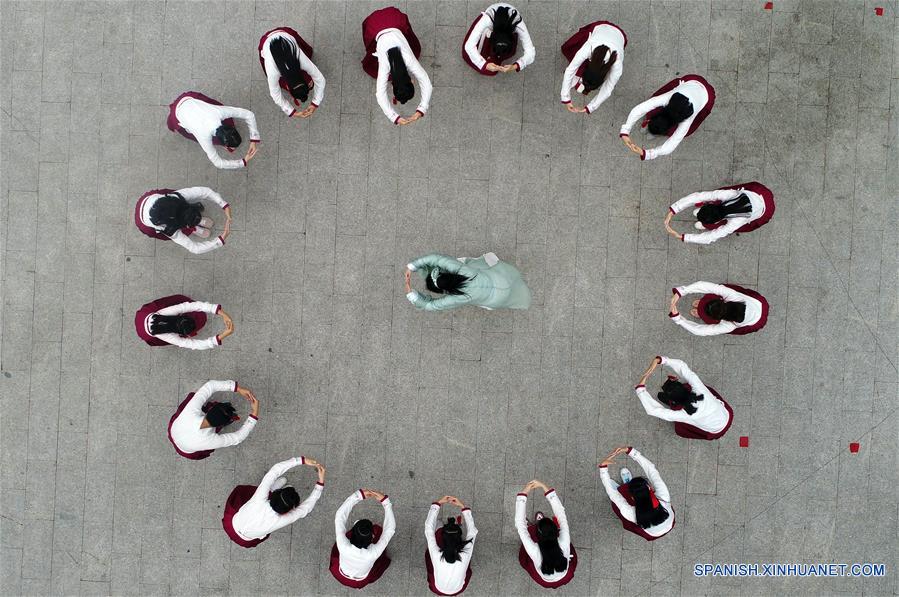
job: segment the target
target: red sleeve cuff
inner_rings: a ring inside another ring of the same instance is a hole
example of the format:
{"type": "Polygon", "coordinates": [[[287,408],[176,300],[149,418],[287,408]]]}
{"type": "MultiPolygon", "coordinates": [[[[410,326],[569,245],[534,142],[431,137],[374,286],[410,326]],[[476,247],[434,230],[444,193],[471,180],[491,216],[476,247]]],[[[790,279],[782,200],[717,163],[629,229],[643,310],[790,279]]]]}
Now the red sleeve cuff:
{"type": "Polygon", "coordinates": [[[243,167],[246,167],[247,163],[245,158],[242,158],[241,160],[243,164],[243,167]]]}
{"type": "Polygon", "coordinates": [[[609,465],[601,464],[597,467],[601,469],[603,468],[607,468],[608,466],[609,465]]]}
{"type": "Polygon", "coordinates": [[[251,414],[250,413],[249,418],[251,418],[258,421],[258,416],[251,414]]]}
{"type": "Polygon", "coordinates": [[[685,242],[685,236],[684,234],[680,234],[680,240],[683,242],[685,242]]]}
{"type": "Polygon", "coordinates": [[[425,113],[418,109],[417,108],[416,113],[420,114],[423,118],[425,115],[425,113]]]}
{"type": "Polygon", "coordinates": [[[261,142],[261,139],[252,139],[251,137],[250,141],[251,143],[254,142],[258,143],[261,142]]]}
{"type": "Polygon", "coordinates": [[[365,499],[365,495],[363,490],[361,489],[358,490],[360,495],[363,500],[365,499]]]}
{"type": "Polygon", "coordinates": [[[311,101],[311,105],[315,106],[317,108],[321,105],[313,101],[312,103],[311,101]]]}
{"type": "Polygon", "coordinates": [[[547,496],[551,493],[555,492],[555,490],[554,488],[550,488],[550,489],[546,491],[544,495],[547,496]]]}
{"type": "Polygon", "coordinates": [[[400,119],[402,117],[398,116],[394,119],[393,123],[396,125],[400,119]]]}
{"type": "Polygon", "coordinates": [[[382,503],[389,499],[389,497],[388,495],[384,495],[379,501],[382,503]]]}
{"type": "Polygon", "coordinates": [[[564,104],[571,104],[571,100],[562,100],[561,103],[564,104]]]}
{"type": "Polygon", "coordinates": [[[222,341],[219,335],[216,335],[215,338],[217,345],[221,345],[222,343],[222,341]]]}
{"type": "Polygon", "coordinates": [[[672,292],[678,295],[679,297],[682,296],[680,292],[677,288],[678,287],[673,287],[672,290],[672,292]]]}
{"type": "Polygon", "coordinates": [[[303,456],[300,457],[301,463],[303,465],[305,465],[305,457],[303,456]]]}
{"type": "Polygon", "coordinates": [[[216,307],[215,314],[219,314],[221,312],[222,308],[221,304],[218,304],[216,307]]]}
{"type": "Polygon", "coordinates": [[[222,207],[222,209],[226,209],[231,206],[230,205],[230,204],[226,202],[222,207]]]}
{"type": "Polygon", "coordinates": [[[671,207],[669,205],[669,210],[672,214],[676,214],[675,210],[671,207]]]}
{"type": "Polygon", "coordinates": [[[627,454],[631,454],[631,453],[633,449],[633,447],[628,447],[627,454]]]}
{"type": "Polygon", "coordinates": [[[218,238],[220,241],[223,246],[225,244],[225,240],[223,236],[221,235],[219,235],[218,238]]]}
{"type": "Polygon", "coordinates": [[[619,133],[619,136],[620,138],[627,137],[630,135],[628,133],[619,133]]]}
{"type": "Polygon", "coordinates": [[[317,481],[316,484],[317,486],[324,487],[324,483],[320,481],[317,481]]]}
{"type": "Polygon", "coordinates": [[[645,387],[645,384],[639,384],[635,386],[635,389],[637,389],[645,387]]]}
{"type": "Polygon", "coordinates": [[[288,114],[288,117],[291,117],[295,115],[297,111],[298,110],[294,109],[288,114]]]}
{"type": "Polygon", "coordinates": [[[679,314],[680,313],[669,312],[668,316],[671,318],[677,317],[679,314]]]}
{"type": "Polygon", "coordinates": [[[590,110],[589,106],[585,106],[585,110],[588,115],[591,114],[591,110],[590,110]]]}
{"type": "Polygon", "coordinates": [[[645,161],[646,157],[646,155],[645,151],[643,151],[640,156],[641,161],[645,161]]]}
{"type": "Polygon", "coordinates": [[[432,502],[432,505],[440,506],[442,504],[439,504],[439,503],[435,501],[436,502],[432,502]]]}
{"type": "Polygon", "coordinates": [[[523,492],[519,492],[518,491],[517,496],[522,496],[527,497],[528,494],[523,492]]]}
{"type": "Polygon", "coordinates": [[[468,507],[463,507],[461,511],[464,512],[469,511],[472,509],[468,507]]]}
{"type": "Polygon", "coordinates": [[[517,62],[515,63],[516,71],[519,72],[520,72],[521,68],[519,63],[517,62]]]}

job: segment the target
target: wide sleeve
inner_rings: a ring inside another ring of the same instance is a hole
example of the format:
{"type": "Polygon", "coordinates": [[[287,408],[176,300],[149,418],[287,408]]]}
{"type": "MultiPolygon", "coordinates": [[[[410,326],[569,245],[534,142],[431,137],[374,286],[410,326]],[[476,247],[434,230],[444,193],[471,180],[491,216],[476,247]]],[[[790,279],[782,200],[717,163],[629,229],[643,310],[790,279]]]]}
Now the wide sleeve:
{"type": "Polygon", "coordinates": [[[477,274],[472,269],[461,262],[457,259],[439,254],[431,254],[415,259],[410,263],[412,271],[421,270],[423,275],[427,275],[427,269],[436,268],[452,273],[463,275],[470,278],[477,274]]]}
{"type": "Polygon", "coordinates": [[[259,484],[251,499],[255,500],[260,499],[268,500],[269,493],[272,491],[272,486],[277,479],[282,476],[291,469],[304,463],[304,457],[294,457],[278,463],[271,467],[259,484]]]}
{"type": "Polygon", "coordinates": [[[424,115],[428,112],[433,91],[433,87],[429,77],[426,71],[418,60],[414,56],[410,51],[408,55],[407,65],[409,72],[414,76],[418,83],[421,99],[417,108],[417,111],[424,115]]]}
{"type": "Polygon", "coordinates": [[[484,69],[487,63],[479,51],[478,46],[479,41],[490,24],[490,19],[482,13],[479,17],[465,41],[463,48],[466,54],[471,61],[481,72],[485,72],[484,69]]]}
{"type": "Polygon", "coordinates": [[[171,333],[166,333],[153,336],[169,344],[183,348],[194,350],[206,350],[220,345],[221,343],[217,336],[201,339],[183,337],[177,334],[171,333]]]}
{"type": "Polygon", "coordinates": [[[620,129],[619,136],[628,135],[635,124],[636,124],[648,113],[653,109],[667,105],[667,104],[674,92],[672,91],[662,95],[653,97],[639,104],[631,110],[625,123],[620,129]]]}
{"type": "Polygon", "coordinates": [[[220,304],[215,304],[199,301],[189,301],[166,307],[156,312],[157,315],[168,316],[180,315],[191,312],[202,312],[213,315],[218,313],[221,308],[220,304]]]}
{"type": "Polygon", "coordinates": [[[194,394],[190,401],[185,406],[184,411],[196,411],[201,412],[202,407],[215,392],[232,392],[236,390],[237,384],[232,380],[209,380],[200,387],[194,394]]]}
{"type": "Polygon", "coordinates": [[[634,507],[628,503],[618,490],[617,485],[611,480],[607,466],[601,466],[599,470],[600,477],[608,496],[618,509],[622,516],[627,520],[634,521],[636,517],[634,507]]]}
{"type": "Polygon", "coordinates": [[[541,560],[540,549],[530,536],[526,517],[527,501],[527,494],[520,493],[516,496],[515,517],[515,526],[522,544],[532,561],[536,562],[541,560]]]}
{"type": "Polygon", "coordinates": [[[611,95],[615,87],[623,72],[623,55],[619,53],[606,79],[600,87],[597,93],[586,107],[587,114],[591,114],[597,110],[603,102],[605,102],[611,95]]]}
{"type": "Polygon", "coordinates": [[[683,360],[661,356],[662,364],[670,369],[694,388],[703,389],[706,387],[699,377],[695,374],[683,360]]]}
{"type": "Polygon", "coordinates": [[[669,491],[654,464],[645,457],[635,448],[631,448],[628,453],[631,458],[640,465],[646,474],[652,486],[657,499],[670,503],[671,500],[669,491]]]}
{"type": "Polygon", "coordinates": [[[474,541],[478,533],[478,530],[475,525],[472,513],[470,508],[467,507],[462,509],[461,513],[466,527],[466,540],[474,541]]]}
{"type": "Polygon", "coordinates": [[[348,497],[338,509],[335,515],[335,532],[336,542],[339,552],[348,548],[352,545],[346,536],[347,524],[350,514],[355,505],[363,500],[364,496],[361,489],[356,491],[348,497]]]}
{"type": "Polygon", "coordinates": [[[282,517],[284,524],[280,526],[285,526],[307,516],[312,511],[319,500],[323,492],[324,484],[317,481],[309,496],[297,507],[282,517]]]}
{"type": "Polygon", "coordinates": [[[376,80],[376,87],[375,91],[377,101],[383,112],[388,119],[396,125],[400,117],[399,113],[392,107],[392,103],[388,93],[388,82],[389,70],[386,55],[383,58],[378,54],[378,70],[376,80]]]}
{"type": "Polygon", "coordinates": [[[296,108],[289,97],[280,86],[279,82],[281,77],[280,72],[272,57],[268,45],[263,50],[262,55],[265,65],[265,72],[270,95],[275,104],[279,106],[286,115],[291,116],[296,112],[296,108]]]}
{"type": "Polygon", "coordinates": [[[736,323],[729,321],[723,320],[716,324],[707,324],[700,322],[696,322],[679,314],[675,316],[671,316],[671,321],[695,335],[702,336],[711,336],[729,333],[738,327],[736,323]]]}
{"type": "Polygon", "coordinates": [[[536,50],[528,30],[524,22],[522,21],[517,25],[516,29],[518,36],[523,48],[523,55],[515,63],[519,72],[534,62],[536,54],[536,50]]]}
{"type": "Polygon", "coordinates": [[[255,115],[252,111],[237,107],[227,106],[223,106],[219,108],[225,118],[236,118],[244,121],[248,128],[251,142],[257,142],[262,140],[258,129],[255,115]]]}
{"type": "Polygon", "coordinates": [[[731,234],[750,221],[750,217],[735,217],[727,219],[725,224],[713,229],[698,233],[685,233],[681,235],[683,241],[688,243],[708,245],[731,234]]]}
{"type": "Polygon", "coordinates": [[[678,421],[683,422],[689,420],[689,415],[684,411],[678,410],[676,411],[666,407],[651,397],[643,384],[635,386],[635,392],[645,410],[648,415],[667,421],[678,421]]]}
{"type": "Polygon", "coordinates": [[[169,238],[178,245],[183,247],[193,254],[204,254],[224,245],[223,237],[219,236],[202,241],[197,241],[178,230],[169,238]]]}
{"type": "Polygon", "coordinates": [[[426,518],[424,532],[428,551],[432,561],[438,561],[440,557],[440,551],[436,541],[436,531],[437,523],[440,507],[438,503],[433,503],[430,508],[426,518]]]}
{"type": "Polygon", "coordinates": [[[686,209],[698,207],[707,202],[718,200],[723,201],[735,198],[739,195],[742,190],[728,189],[718,189],[716,190],[695,192],[683,197],[671,205],[669,209],[672,213],[676,214],[686,209]]]}
{"type": "Polygon", "coordinates": [[[686,136],[696,114],[679,124],[674,133],[660,146],[644,150],[643,160],[650,160],[667,155],[673,152],[680,143],[686,136]]]}
{"type": "Polygon", "coordinates": [[[570,553],[570,530],[565,509],[555,489],[550,489],[544,494],[550,504],[554,515],[558,522],[559,528],[559,534],[558,541],[561,548],[567,557],[570,553]]]}
{"type": "Polygon", "coordinates": [[[405,297],[417,308],[427,311],[441,311],[453,309],[470,302],[470,298],[466,294],[456,295],[441,295],[437,299],[412,289],[405,297]]]}
{"type": "Polygon", "coordinates": [[[574,86],[574,81],[577,71],[582,64],[589,59],[592,49],[588,43],[584,43],[578,50],[566,68],[563,74],[563,80],[560,94],[561,102],[566,104],[571,102],[571,90],[574,86]]]}
{"type": "Polygon", "coordinates": [[[257,417],[250,414],[239,430],[235,432],[215,434],[209,441],[210,448],[215,449],[237,445],[244,441],[255,427],[257,423],[257,417]]]}
{"type": "Polygon", "coordinates": [[[219,169],[239,169],[245,167],[246,163],[243,159],[235,159],[231,160],[222,158],[216,149],[210,137],[200,135],[195,137],[198,143],[204,151],[211,162],[219,169]]]}
{"type": "Polygon", "coordinates": [[[386,495],[381,501],[384,511],[383,529],[378,541],[369,547],[375,559],[379,557],[386,549],[396,530],[396,523],[391,501],[386,495]]]}
{"type": "Polygon", "coordinates": [[[324,76],[314,63],[305,54],[302,50],[299,50],[300,54],[300,64],[302,69],[312,78],[313,84],[311,103],[316,106],[320,106],[323,100],[326,81],[324,76]]]}
{"type": "Polygon", "coordinates": [[[229,206],[229,204],[219,193],[208,187],[197,186],[180,189],[177,192],[187,200],[207,200],[216,204],[223,209],[229,206]]]}

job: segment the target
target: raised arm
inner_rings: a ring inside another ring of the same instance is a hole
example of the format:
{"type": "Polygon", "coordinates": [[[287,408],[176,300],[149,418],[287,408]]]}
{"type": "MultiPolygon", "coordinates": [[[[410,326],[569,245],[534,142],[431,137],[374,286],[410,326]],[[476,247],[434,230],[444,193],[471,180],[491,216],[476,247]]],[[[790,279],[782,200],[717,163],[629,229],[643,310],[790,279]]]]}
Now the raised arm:
{"type": "Polygon", "coordinates": [[[538,545],[530,537],[526,516],[527,500],[527,494],[519,493],[516,497],[515,520],[515,526],[521,542],[532,561],[539,561],[540,557],[540,551],[538,545]]]}
{"type": "Polygon", "coordinates": [[[736,323],[729,321],[723,320],[716,324],[708,324],[694,321],[679,314],[671,317],[671,321],[695,335],[702,336],[711,336],[729,333],[738,327],[736,323]]]}
{"type": "Polygon", "coordinates": [[[644,456],[635,448],[631,448],[628,453],[631,458],[641,466],[646,474],[652,486],[657,499],[664,501],[670,504],[671,499],[669,491],[653,463],[644,456]]]}
{"type": "Polygon", "coordinates": [[[559,534],[558,541],[566,556],[570,554],[570,530],[565,509],[555,489],[550,489],[544,494],[550,504],[554,515],[558,521],[559,527],[559,534]]]}
{"type": "Polygon", "coordinates": [[[190,301],[181,303],[160,309],[156,314],[166,316],[180,315],[191,312],[202,312],[213,315],[218,313],[221,309],[221,305],[198,301],[190,301]]]}
{"type": "Polygon", "coordinates": [[[181,189],[177,192],[187,200],[207,200],[216,204],[223,209],[229,206],[229,203],[218,193],[209,187],[198,186],[181,189]]]}
{"type": "Polygon", "coordinates": [[[673,152],[683,139],[685,138],[696,115],[695,113],[690,118],[680,123],[674,133],[660,146],[644,150],[644,160],[650,160],[667,155],[673,152]]]}
{"type": "Polygon", "coordinates": [[[740,194],[741,190],[731,189],[719,189],[711,191],[705,191],[695,192],[683,197],[674,203],[669,207],[670,211],[675,214],[689,208],[694,208],[701,204],[711,201],[719,200],[723,201],[735,198],[740,194]]]}
{"type": "Polygon", "coordinates": [[[386,549],[396,530],[395,518],[390,499],[386,495],[381,499],[381,503],[384,509],[384,519],[382,532],[377,542],[372,545],[368,548],[372,551],[376,558],[380,556],[386,549]]]}
{"type": "Polygon", "coordinates": [[[464,507],[461,512],[466,528],[466,540],[474,541],[478,533],[478,530],[475,525],[470,507],[464,507]]]}
{"type": "Polygon", "coordinates": [[[534,44],[524,21],[521,21],[516,27],[516,31],[523,48],[523,55],[516,63],[519,72],[534,62],[536,53],[534,44]]]}
{"type": "Polygon", "coordinates": [[[615,87],[623,72],[623,56],[619,54],[616,59],[606,79],[600,87],[597,93],[594,97],[586,107],[587,114],[591,114],[597,110],[603,102],[605,102],[611,95],[615,87]]]}
{"type": "Polygon", "coordinates": [[[430,254],[414,260],[406,266],[412,271],[421,270],[423,275],[427,275],[426,270],[435,267],[447,272],[464,275],[468,277],[473,277],[476,273],[457,259],[439,254],[430,254]]]}
{"type": "Polygon", "coordinates": [[[335,515],[335,530],[336,542],[339,551],[347,549],[351,547],[351,543],[346,536],[347,524],[350,514],[355,505],[364,500],[364,495],[361,488],[349,496],[338,509],[335,515]]]}
{"type": "Polygon", "coordinates": [[[560,93],[560,98],[562,103],[571,103],[571,90],[574,85],[574,81],[578,68],[590,57],[592,50],[588,44],[584,43],[578,50],[569,63],[564,72],[562,86],[560,93]]]}
{"type": "Polygon", "coordinates": [[[632,521],[636,519],[635,510],[620,493],[616,484],[611,480],[607,466],[600,466],[599,473],[603,484],[609,498],[616,506],[623,517],[632,521]]]}
{"type": "Polygon", "coordinates": [[[268,500],[268,496],[272,489],[272,486],[277,479],[285,474],[286,472],[295,467],[304,464],[304,457],[300,456],[286,460],[273,465],[263,478],[260,483],[251,499],[255,500],[260,499],[268,500]]]}
{"type": "Polygon", "coordinates": [[[667,421],[678,421],[682,422],[687,421],[691,418],[685,411],[679,410],[676,411],[666,407],[651,397],[644,385],[639,385],[635,387],[635,392],[645,410],[648,415],[667,421]]]}
{"type": "Polygon", "coordinates": [[[317,482],[309,496],[297,507],[281,517],[285,526],[307,516],[314,508],[323,493],[324,483],[317,482]]]}
{"type": "Polygon", "coordinates": [[[490,23],[489,17],[481,13],[476,23],[472,29],[470,34],[464,44],[464,50],[471,61],[482,73],[487,63],[478,50],[478,43],[490,23]]]}
{"type": "Polygon", "coordinates": [[[310,75],[313,81],[313,85],[311,103],[316,106],[320,106],[323,100],[326,83],[325,77],[314,63],[300,49],[300,60],[301,68],[310,75]]]}
{"type": "Polygon", "coordinates": [[[431,506],[427,515],[424,529],[427,546],[432,562],[440,560],[440,551],[436,541],[436,530],[438,517],[441,505],[435,502],[431,506]]]}
{"type": "Polygon", "coordinates": [[[413,290],[405,295],[409,301],[417,308],[427,311],[442,311],[452,309],[468,303],[471,299],[466,295],[443,295],[437,298],[413,290]]]}
{"type": "Polygon", "coordinates": [[[408,54],[403,53],[407,63],[407,67],[411,75],[418,81],[421,97],[417,111],[424,115],[428,112],[433,89],[429,76],[419,61],[414,56],[410,51],[408,54]]]}
{"type": "Polygon", "coordinates": [[[169,238],[175,243],[183,247],[193,254],[204,254],[224,245],[224,241],[221,235],[202,241],[197,241],[178,230],[169,238]]]}
{"type": "Polygon", "coordinates": [[[275,104],[279,106],[286,115],[291,116],[296,112],[296,108],[289,97],[282,89],[279,83],[281,75],[273,59],[269,47],[264,47],[262,54],[265,65],[265,72],[270,95],[275,104]]]}
{"type": "Polygon", "coordinates": [[[244,159],[225,159],[221,157],[212,142],[212,139],[197,135],[196,139],[198,143],[204,151],[211,162],[219,169],[239,169],[246,166],[244,159]]]}
{"type": "Polygon", "coordinates": [[[251,142],[256,142],[261,141],[261,138],[254,113],[249,110],[237,107],[229,106],[220,106],[219,111],[224,119],[229,118],[236,118],[244,121],[248,128],[251,142]]]}
{"type": "Polygon", "coordinates": [[[713,229],[698,233],[686,233],[682,234],[682,241],[690,243],[707,245],[712,243],[731,234],[750,221],[749,217],[738,216],[738,217],[727,218],[725,224],[713,229]]]}
{"type": "Polygon", "coordinates": [[[661,356],[662,364],[670,369],[693,388],[698,391],[707,389],[705,385],[701,380],[687,365],[684,361],[678,359],[661,356]]]}
{"type": "Polygon", "coordinates": [[[386,63],[387,61],[386,55],[383,59],[378,55],[378,71],[376,81],[376,98],[379,105],[386,117],[395,124],[399,121],[400,115],[392,106],[391,100],[388,94],[388,82],[389,68],[386,63]]]}
{"type": "Polygon", "coordinates": [[[659,96],[653,97],[639,104],[631,110],[625,123],[621,127],[619,135],[629,135],[631,130],[647,113],[656,108],[667,105],[674,91],[659,96]]]}
{"type": "Polygon", "coordinates": [[[183,410],[201,411],[202,406],[206,403],[213,394],[219,392],[235,392],[238,384],[232,380],[209,380],[198,389],[183,410]]]}
{"type": "Polygon", "coordinates": [[[257,423],[257,416],[250,414],[247,418],[239,430],[234,432],[216,434],[209,439],[210,448],[217,449],[237,445],[244,441],[255,427],[257,423]]]}

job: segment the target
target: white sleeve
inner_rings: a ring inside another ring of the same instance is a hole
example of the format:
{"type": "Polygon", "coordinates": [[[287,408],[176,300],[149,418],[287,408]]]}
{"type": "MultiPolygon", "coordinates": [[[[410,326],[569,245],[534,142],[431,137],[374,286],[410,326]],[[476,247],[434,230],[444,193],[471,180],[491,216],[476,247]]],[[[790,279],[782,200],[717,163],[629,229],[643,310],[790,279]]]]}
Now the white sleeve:
{"type": "Polygon", "coordinates": [[[216,149],[211,137],[199,136],[195,136],[198,143],[204,151],[211,162],[219,169],[239,169],[246,166],[244,159],[230,160],[222,158],[216,149]]]}
{"type": "Polygon", "coordinates": [[[210,448],[215,449],[233,446],[237,445],[244,441],[255,427],[257,422],[257,418],[250,414],[239,430],[234,432],[216,434],[209,440],[210,448]]]}
{"type": "Polygon", "coordinates": [[[618,55],[606,79],[600,87],[597,93],[586,107],[587,113],[591,114],[597,110],[603,102],[609,98],[615,87],[623,72],[623,55],[618,55]]]}
{"type": "Polygon", "coordinates": [[[536,53],[534,44],[525,23],[522,20],[516,27],[519,40],[523,47],[523,56],[516,62],[519,72],[534,62],[536,53]]]}
{"type": "Polygon", "coordinates": [[[671,321],[695,335],[702,336],[710,336],[729,333],[738,327],[736,323],[729,321],[723,320],[716,324],[706,324],[688,319],[679,314],[677,316],[671,317],[671,321]]]}
{"type": "Polygon", "coordinates": [[[300,54],[300,60],[301,68],[310,75],[314,83],[311,103],[319,107],[323,100],[326,81],[322,73],[312,61],[306,56],[302,50],[299,50],[300,54]]]}
{"type": "Polygon", "coordinates": [[[193,350],[206,350],[220,345],[220,342],[216,336],[202,339],[191,338],[187,338],[174,333],[166,333],[153,336],[169,344],[193,350]]]}
{"type": "Polygon", "coordinates": [[[174,305],[169,306],[159,310],[154,314],[168,316],[179,315],[191,312],[202,312],[213,315],[218,313],[221,307],[219,304],[215,304],[199,301],[192,301],[188,302],[184,302],[174,305]]]}
{"type": "Polygon", "coordinates": [[[218,108],[223,120],[227,118],[234,118],[242,120],[246,122],[249,131],[250,141],[260,141],[261,139],[254,113],[252,111],[237,107],[227,106],[219,106],[218,108]]]}
{"type": "Polygon", "coordinates": [[[519,493],[516,497],[515,522],[515,526],[522,544],[532,561],[536,562],[541,559],[540,551],[538,545],[531,538],[528,529],[526,516],[527,500],[527,496],[519,493]]]}
{"type": "Polygon", "coordinates": [[[176,191],[183,197],[189,200],[193,199],[198,200],[208,200],[216,204],[223,209],[229,206],[229,203],[222,198],[220,194],[208,187],[189,187],[176,191]]]}
{"type": "Polygon", "coordinates": [[[628,520],[635,521],[636,517],[634,507],[628,503],[618,490],[618,488],[612,481],[608,471],[608,467],[604,466],[599,469],[602,482],[609,498],[616,506],[623,517],[628,520]]]}
{"type": "Polygon", "coordinates": [[[484,254],[483,257],[485,261],[489,267],[493,267],[499,263],[499,259],[494,253],[490,252],[484,254]]]}
{"type": "Polygon", "coordinates": [[[378,71],[376,81],[376,99],[384,114],[392,123],[396,124],[400,116],[393,108],[391,100],[388,94],[388,82],[389,68],[387,63],[386,53],[383,60],[378,55],[378,71]]]}
{"type": "Polygon", "coordinates": [[[702,204],[710,201],[719,200],[723,201],[736,198],[743,190],[731,189],[718,189],[711,191],[704,191],[696,192],[681,198],[670,206],[670,210],[675,214],[688,208],[697,207],[697,204],[702,204]]]}
{"type": "Polygon", "coordinates": [[[660,146],[653,148],[645,149],[644,160],[650,160],[667,155],[673,152],[683,139],[685,138],[696,115],[694,112],[694,115],[679,124],[674,133],[660,146]]]}
{"type": "Polygon", "coordinates": [[[203,404],[205,404],[214,393],[219,392],[235,392],[237,385],[233,380],[209,380],[200,387],[185,407],[184,410],[193,410],[200,411],[203,404]]]}
{"type": "Polygon", "coordinates": [[[661,359],[661,364],[669,368],[693,387],[696,388],[705,388],[705,386],[698,376],[693,372],[685,362],[679,359],[662,356],[661,359]]]}
{"type": "Polygon", "coordinates": [[[432,562],[438,561],[440,557],[440,552],[436,540],[436,529],[440,505],[433,503],[430,508],[425,523],[425,536],[427,546],[432,562]]]}
{"type": "Polygon", "coordinates": [[[474,541],[478,533],[478,530],[475,525],[472,514],[471,509],[466,507],[462,509],[462,516],[466,526],[466,540],[474,541]]]}
{"type": "Polygon", "coordinates": [[[684,242],[707,245],[727,236],[746,224],[750,221],[750,217],[735,217],[728,218],[725,224],[716,228],[699,233],[685,233],[681,235],[684,242]]]}
{"type": "Polygon", "coordinates": [[[620,129],[620,135],[625,135],[629,134],[633,126],[639,122],[646,114],[655,108],[665,106],[675,91],[671,91],[660,96],[653,97],[645,101],[633,108],[629,114],[626,122],[620,129]]]}
{"type": "Polygon", "coordinates": [[[584,43],[578,50],[566,68],[563,75],[563,80],[560,95],[562,103],[570,103],[571,99],[571,90],[574,85],[574,78],[579,67],[588,59],[592,52],[592,49],[588,43],[584,43]]]}
{"type": "Polygon", "coordinates": [[[324,484],[317,482],[309,496],[297,507],[288,513],[282,516],[283,527],[307,516],[312,511],[322,495],[324,484]]]}
{"type": "Polygon", "coordinates": [[[645,457],[635,448],[631,448],[628,455],[641,466],[646,474],[652,486],[657,499],[664,501],[670,504],[671,499],[669,491],[665,483],[658,472],[654,464],[645,457]]]}
{"type": "Polygon", "coordinates": [[[644,385],[639,385],[635,387],[635,392],[645,410],[648,415],[667,421],[677,421],[684,422],[690,419],[689,415],[684,411],[680,410],[676,411],[666,407],[651,397],[644,385]]]}
{"type": "Polygon", "coordinates": [[[384,519],[382,532],[377,542],[368,548],[372,554],[374,559],[377,559],[386,549],[396,530],[396,524],[391,502],[389,498],[385,496],[384,500],[381,502],[384,509],[384,519]]]}
{"type": "Polygon", "coordinates": [[[296,109],[291,100],[280,86],[279,82],[281,77],[280,73],[267,47],[265,47],[262,54],[265,65],[265,69],[268,86],[271,98],[282,110],[287,116],[292,116],[296,109]]]}
{"type": "Polygon", "coordinates": [[[550,489],[545,495],[551,506],[555,517],[558,521],[559,527],[559,533],[558,540],[561,548],[567,557],[570,555],[570,530],[565,509],[555,489],[550,489]]]}
{"type": "Polygon", "coordinates": [[[304,457],[294,457],[278,463],[271,467],[259,484],[251,499],[255,500],[260,499],[268,500],[268,496],[272,489],[272,486],[277,479],[285,474],[289,470],[304,463],[304,457]]]}
{"type": "Polygon", "coordinates": [[[356,491],[348,497],[338,509],[335,515],[335,530],[336,542],[339,551],[351,547],[349,540],[346,536],[347,527],[346,525],[353,507],[364,499],[361,489],[356,491]]]}
{"type": "Polygon", "coordinates": [[[410,52],[407,67],[410,73],[414,76],[418,83],[421,97],[417,110],[424,115],[428,112],[433,89],[431,82],[427,73],[418,60],[410,52]]]}
{"type": "Polygon", "coordinates": [[[479,70],[483,71],[486,61],[481,55],[478,49],[478,43],[490,23],[489,17],[481,13],[476,23],[472,29],[464,44],[464,50],[472,62],[479,70]]]}
{"type": "Polygon", "coordinates": [[[185,248],[193,254],[204,254],[224,245],[224,241],[220,235],[216,237],[202,241],[197,241],[179,230],[169,237],[175,243],[185,248]]]}
{"type": "Polygon", "coordinates": [[[691,294],[717,294],[727,301],[736,302],[746,302],[746,297],[742,294],[724,285],[703,281],[698,281],[689,285],[676,288],[680,295],[691,294]]]}

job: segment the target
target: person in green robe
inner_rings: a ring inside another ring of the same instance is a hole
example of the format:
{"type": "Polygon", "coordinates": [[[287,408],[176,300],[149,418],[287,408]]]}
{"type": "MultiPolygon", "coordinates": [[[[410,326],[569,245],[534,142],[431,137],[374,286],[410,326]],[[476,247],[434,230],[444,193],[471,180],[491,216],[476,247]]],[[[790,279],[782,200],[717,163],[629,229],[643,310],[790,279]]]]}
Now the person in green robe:
{"type": "Polygon", "coordinates": [[[406,298],[418,308],[429,311],[443,311],[467,305],[475,305],[489,310],[505,308],[514,309],[527,309],[531,302],[531,293],[518,270],[513,266],[499,260],[495,254],[487,253],[479,258],[454,258],[438,254],[431,254],[417,259],[408,264],[406,273],[406,298]],[[434,297],[413,290],[411,286],[411,275],[412,271],[420,271],[425,280],[428,290],[441,296],[434,297]]]}

